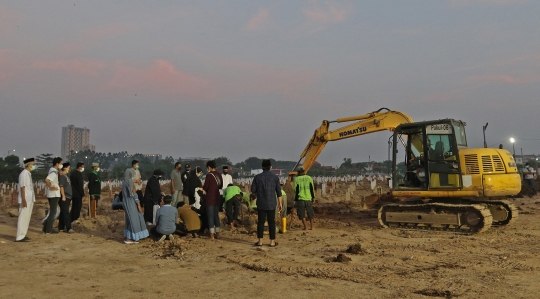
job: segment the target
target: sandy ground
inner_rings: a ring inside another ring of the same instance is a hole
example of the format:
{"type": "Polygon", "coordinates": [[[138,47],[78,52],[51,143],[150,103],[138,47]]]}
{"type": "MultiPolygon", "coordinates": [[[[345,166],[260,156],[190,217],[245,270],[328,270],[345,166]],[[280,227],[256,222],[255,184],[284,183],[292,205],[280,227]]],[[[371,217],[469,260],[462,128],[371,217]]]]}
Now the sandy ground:
{"type": "Polygon", "coordinates": [[[224,230],[221,240],[211,241],[205,238],[177,239],[173,242],[156,243],[148,239],[136,245],[122,244],[124,219],[123,211],[111,211],[107,199],[103,201],[99,216],[95,219],[81,219],[80,224],[74,226],[76,234],[41,235],[41,223],[46,205],[44,198],[40,198],[35,206],[29,236],[32,242],[14,243],[17,218],[8,214],[14,208],[4,205],[0,212],[0,298],[58,298],[66,295],[79,298],[282,298],[539,298],[540,286],[537,282],[540,268],[539,227],[540,197],[512,199],[521,211],[516,225],[505,227],[495,227],[484,233],[468,235],[447,232],[386,229],[379,227],[374,209],[365,209],[359,198],[363,194],[359,190],[349,203],[335,202],[343,200],[341,193],[337,190],[317,207],[316,229],[312,231],[292,230],[277,237],[279,244],[275,249],[264,245],[261,250],[254,247],[253,221],[254,217],[246,218],[244,227],[236,231],[224,230]],[[353,244],[358,250],[352,253],[346,251],[353,244]]]}

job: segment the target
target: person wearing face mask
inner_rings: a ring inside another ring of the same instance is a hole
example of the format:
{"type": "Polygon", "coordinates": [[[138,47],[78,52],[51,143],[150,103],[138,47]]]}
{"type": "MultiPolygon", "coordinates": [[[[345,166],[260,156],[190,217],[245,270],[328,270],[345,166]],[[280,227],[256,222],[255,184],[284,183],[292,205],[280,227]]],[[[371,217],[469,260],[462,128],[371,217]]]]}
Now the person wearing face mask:
{"type": "Polygon", "coordinates": [[[59,202],[60,209],[60,213],[58,227],[58,231],[63,231],[67,233],[74,233],[71,227],[71,216],[69,210],[70,205],[72,196],[72,188],[71,181],[68,175],[70,170],[70,162],[65,162],[67,163],[63,163],[63,167],[61,171],[60,170],[59,183],[61,196],[61,200],[59,202]]]}
{"type": "Polygon", "coordinates": [[[30,240],[26,235],[27,234],[29,225],[31,218],[33,207],[35,201],[35,197],[33,183],[31,175],[31,171],[35,170],[35,162],[34,158],[28,158],[23,161],[25,167],[19,176],[17,190],[18,188],[18,194],[19,214],[17,224],[16,242],[26,242],[30,240]]]}
{"type": "Polygon", "coordinates": [[[95,218],[99,199],[101,194],[101,181],[98,174],[100,170],[99,163],[95,162],[92,165],[92,171],[88,177],[89,182],[88,183],[88,187],[90,198],[90,207],[89,212],[91,218],[95,218]]]}
{"type": "Polygon", "coordinates": [[[132,168],[134,172],[135,177],[134,182],[136,189],[137,194],[139,198],[143,204],[143,208],[145,206],[143,193],[142,192],[142,179],[141,174],[139,168],[139,161],[135,160],[132,160],[132,168]]]}
{"type": "Polygon", "coordinates": [[[72,171],[70,176],[72,191],[73,191],[71,211],[70,210],[70,215],[72,223],[76,222],[80,216],[81,209],[82,207],[82,203],[85,197],[84,188],[84,183],[82,174],[84,171],[84,163],[78,162],[76,165],[76,170],[72,171]]]}
{"type": "Polygon", "coordinates": [[[156,211],[159,209],[162,198],[164,194],[161,190],[159,181],[164,173],[159,168],[153,171],[153,176],[149,179],[147,183],[145,192],[145,196],[144,217],[147,225],[155,225],[155,219],[156,211]]]}
{"type": "Polygon", "coordinates": [[[43,228],[43,232],[46,234],[55,234],[59,232],[52,229],[58,205],[60,198],[60,191],[58,179],[59,173],[63,166],[62,163],[62,158],[57,157],[53,159],[52,164],[53,165],[50,169],[48,175],[45,180],[46,186],[47,184],[46,194],[49,204],[49,216],[44,223],[43,228]]]}

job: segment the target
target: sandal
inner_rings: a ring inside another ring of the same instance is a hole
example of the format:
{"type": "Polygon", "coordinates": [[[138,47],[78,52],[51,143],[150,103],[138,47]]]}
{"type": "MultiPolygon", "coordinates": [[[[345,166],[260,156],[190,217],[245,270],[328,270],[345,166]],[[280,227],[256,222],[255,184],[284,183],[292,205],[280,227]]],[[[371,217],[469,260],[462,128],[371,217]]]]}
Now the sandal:
{"type": "Polygon", "coordinates": [[[260,244],[259,243],[259,242],[255,242],[254,246],[261,247],[264,245],[260,244]]]}
{"type": "Polygon", "coordinates": [[[274,242],[274,245],[271,244],[270,247],[276,247],[278,244],[278,242],[274,242]]]}

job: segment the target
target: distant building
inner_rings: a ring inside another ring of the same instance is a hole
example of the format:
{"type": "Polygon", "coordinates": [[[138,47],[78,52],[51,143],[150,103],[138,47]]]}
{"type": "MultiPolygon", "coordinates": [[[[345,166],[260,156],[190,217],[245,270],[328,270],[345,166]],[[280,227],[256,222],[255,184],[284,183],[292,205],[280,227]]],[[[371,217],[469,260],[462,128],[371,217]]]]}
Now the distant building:
{"type": "Polygon", "coordinates": [[[90,137],[90,130],[86,128],[78,128],[73,125],[69,125],[66,127],[62,127],[61,153],[61,157],[66,158],[71,152],[89,150],[95,152],[95,146],[89,143],[90,137]]]}
{"type": "Polygon", "coordinates": [[[286,169],[282,169],[272,168],[271,171],[272,172],[277,175],[280,176],[286,175],[288,173],[286,169]]]}
{"type": "Polygon", "coordinates": [[[185,163],[185,162],[198,161],[196,160],[206,162],[212,160],[211,158],[195,157],[183,157],[182,156],[181,161],[185,163]]]}
{"type": "MultiPolygon", "coordinates": [[[[284,169],[276,169],[272,168],[271,171],[273,173],[279,176],[282,176],[287,174],[287,171],[284,169]]],[[[252,169],[250,173],[252,175],[256,175],[261,173],[264,171],[261,169],[252,169]]]]}
{"type": "Polygon", "coordinates": [[[264,171],[261,169],[252,169],[250,173],[252,175],[256,175],[261,173],[264,171]]]}

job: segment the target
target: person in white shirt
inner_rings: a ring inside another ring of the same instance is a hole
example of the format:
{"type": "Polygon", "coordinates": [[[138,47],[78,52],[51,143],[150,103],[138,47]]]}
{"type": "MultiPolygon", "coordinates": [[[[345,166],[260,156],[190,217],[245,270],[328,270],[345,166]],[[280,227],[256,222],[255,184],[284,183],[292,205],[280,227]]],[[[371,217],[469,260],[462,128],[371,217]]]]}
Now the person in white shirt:
{"type": "Polygon", "coordinates": [[[48,175],[45,180],[47,186],[46,193],[49,203],[49,216],[45,222],[43,226],[43,232],[46,234],[56,234],[59,232],[52,229],[55,218],[56,213],[58,206],[59,201],[61,197],[58,178],[59,173],[58,171],[63,168],[62,159],[63,158],[57,157],[52,160],[53,167],[49,171],[48,175]]]}
{"type": "Polygon", "coordinates": [[[221,195],[223,195],[223,190],[226,189],[229,184],[233,184],[233,180],[231,175],[229,173],[228,175],[229,167],[227,166],[223,166],[222,171],[223,187],[220,191],[221,195]]]}
{"type": "Polygon", "coordinates": [[[18,194],[19,214],[18,218],[17,227],[16,242],[26,242],[30,240],[26,235],[28,231],[30,221],[34,203],[35,201],[35,197],[33,183],[31,175],[31,171],[35,170],[35,163],[34,158],[29,158],[23,161],[25,169],[20,173],[18,181],[18,194]]]}
{"type": "Polygon", "coordinates": [[[525,163],[523,170],[524,178],[525,183],[526,183],[531,190],[533,190],[535,196],[537,194],[536,181],[535,183],[534,177],[536,170],[532,167],[531,167],[529,163],[525,163]]]}

